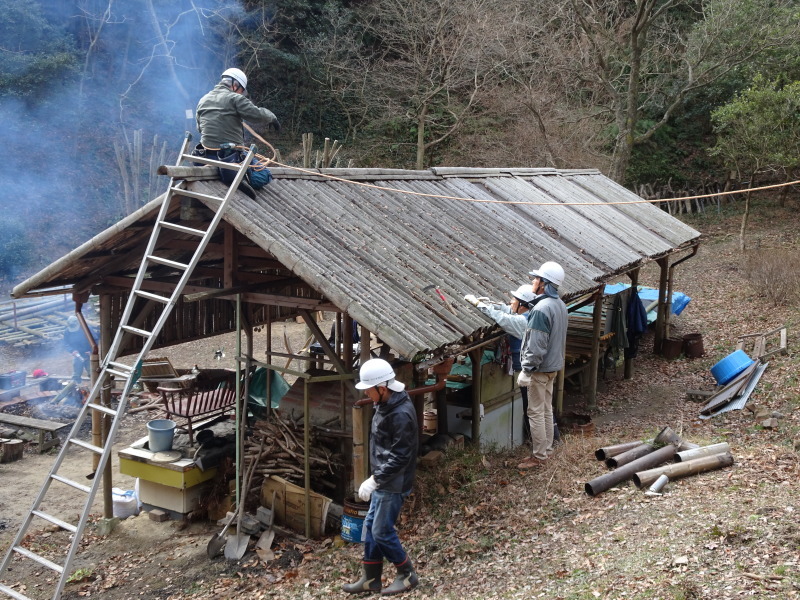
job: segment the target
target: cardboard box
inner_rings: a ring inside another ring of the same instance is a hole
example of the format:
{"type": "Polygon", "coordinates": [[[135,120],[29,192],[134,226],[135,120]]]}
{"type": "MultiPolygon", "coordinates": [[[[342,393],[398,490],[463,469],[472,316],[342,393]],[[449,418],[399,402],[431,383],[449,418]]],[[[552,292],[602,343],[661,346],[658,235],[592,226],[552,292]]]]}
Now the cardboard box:
{"type": "MultiPolygon", "coordinates": [[[[302,534],[306,535],[305,521],[306,499],[305,489],[277,476],[273,475],[263,481],[261,493],[261,505],[274,510],[276,523],[287,527],[302,534]],[[275,507],[272,506],[273,490],[275,494],[275,507]]],[[[332,500],[311,490],[309,495],[311,520],[310,527],[310,537],[317,538],[324,536],[327,513],[332,500]]]]}

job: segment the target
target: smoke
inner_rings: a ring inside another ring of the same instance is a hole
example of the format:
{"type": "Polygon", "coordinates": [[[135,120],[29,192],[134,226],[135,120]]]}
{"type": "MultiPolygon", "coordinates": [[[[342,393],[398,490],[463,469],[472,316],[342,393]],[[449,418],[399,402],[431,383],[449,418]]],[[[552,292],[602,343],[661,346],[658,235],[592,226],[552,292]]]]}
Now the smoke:
{"type": "MultiPolygon", "coordinates": [[[[185,131],[195,132],[193,111],[198,99],[216,83],[223,68],[235,65],[236,44],[231,24],[243,14],[236,0],[0,0],[0,137],[4,166],[0,174],[0,208],[6,221],[19,223],[36,247],[24,257],[15,260],[16,271],[34,272],[161,192],[166,183],[150,176],[150,162],[166,151],[166,160],[173,162],[185,131]],[[126,194],[120,162],[129,178],[126,194]]],[[[16,278],[17,273],[0,272],[0,278],[16,278]]],[[[0,253],[7,251],[0,240],[0,253]]]]}

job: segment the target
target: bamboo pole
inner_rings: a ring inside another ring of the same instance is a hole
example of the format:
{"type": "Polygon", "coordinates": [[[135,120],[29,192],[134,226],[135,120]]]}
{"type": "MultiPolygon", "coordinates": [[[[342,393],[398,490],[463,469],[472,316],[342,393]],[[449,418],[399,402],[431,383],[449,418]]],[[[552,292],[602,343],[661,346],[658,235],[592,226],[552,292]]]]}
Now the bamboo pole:
{"type": "Polygon", "coordinates": [[[636,472],[633,476],[633,480],[635,485],[640,488],[650,485],[662,475],[666,475],[672,480],[687,476],[718,469],[733,465],[734,459],[730,453],[725,453],[706,456],[683,462],[636,472]]]}

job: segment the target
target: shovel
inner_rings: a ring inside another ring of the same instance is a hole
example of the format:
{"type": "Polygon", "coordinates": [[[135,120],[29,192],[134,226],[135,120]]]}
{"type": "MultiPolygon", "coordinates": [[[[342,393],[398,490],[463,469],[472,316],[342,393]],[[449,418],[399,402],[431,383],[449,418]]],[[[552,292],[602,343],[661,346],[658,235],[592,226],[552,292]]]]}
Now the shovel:
{"type": "Polygon", "coordinates": [[[237,530],[235,535],[229,535],[225,544],[224,553],[225,558],[229,560],[239,560],[245,555],[250,538],[250,534],[241,534],[241,522],[244,512],[244,499],[249,487],[253,473],[258,462],[257,456],[253,460],[244,477],[237,518],[237,530]]]}
{"type": "Polygon", "coordinates": [[[210,559],[215,558],[222,550],[226,545],[226,538],[223,536],[236,516],[233,512],[221,532],[213,536],[209,541],[207,545],[207,554],[210,559]]]}

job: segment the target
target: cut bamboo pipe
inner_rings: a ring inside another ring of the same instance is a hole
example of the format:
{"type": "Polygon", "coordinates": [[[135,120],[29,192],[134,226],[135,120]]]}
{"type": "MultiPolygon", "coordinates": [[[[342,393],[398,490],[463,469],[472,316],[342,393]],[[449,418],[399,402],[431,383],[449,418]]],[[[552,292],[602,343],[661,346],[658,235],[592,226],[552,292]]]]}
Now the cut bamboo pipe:
{"type": "Polygon", "coordinates": [[[633,476],[634,484],[639,488],[647,486],[654,482],[661,474],[666,475],[672,480],[691,475],[718,469],[732,465],[734,461],[730,453],[710,455],[685,462],[676,463],[643,471],[636,472],[633,476]]]}
{"type": "Polygon", "coordinates": [[[640,445],[645,442],[639,441],[633,441],[600,448],[594,452],[597,460],[604,461],[612,457],[632,449],[640,445]]]}
{"type": "Polygon", "coordinates": [[[606,459],[605,463],[610,468],[617,468],[633,461],[654,451],[656,449],[653,445],[646,443],[641,443],[633,448],[615,456],[606,459]]]}
{"type": "Polygon", "coordinates": [[[702,447],[676,452],[674,459],[676,463],[689,461],[700,457],[726,453],[730,451],[730,447],[727,442],[723,442],[702,447]]]}
{"type": "Polygon", "coordinates": [[[595,496],[621,482],[631,478],[636,472],[655,467],[672,459],[674,453],[675,447],[670,444],[648,454],[612,471],[590,481],[585,484],[585,490],[588,495],[595,496]]]}

